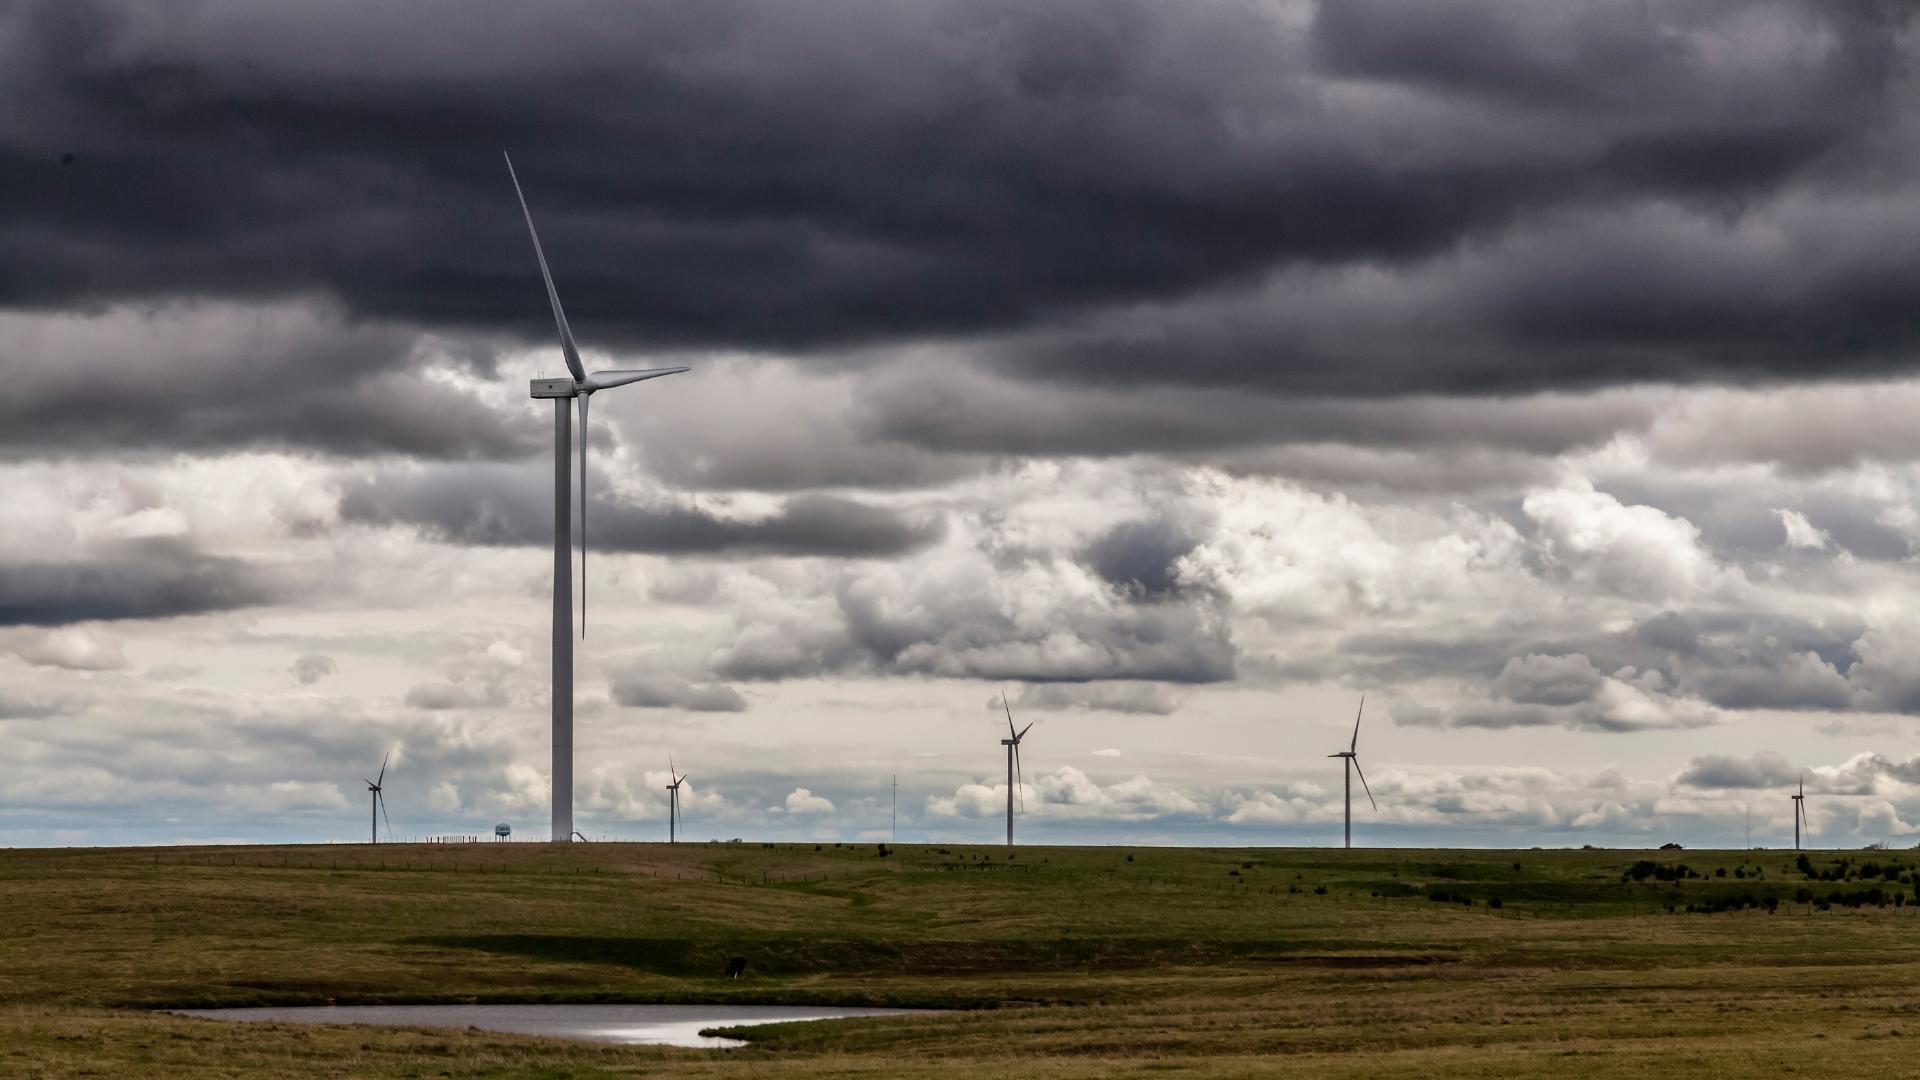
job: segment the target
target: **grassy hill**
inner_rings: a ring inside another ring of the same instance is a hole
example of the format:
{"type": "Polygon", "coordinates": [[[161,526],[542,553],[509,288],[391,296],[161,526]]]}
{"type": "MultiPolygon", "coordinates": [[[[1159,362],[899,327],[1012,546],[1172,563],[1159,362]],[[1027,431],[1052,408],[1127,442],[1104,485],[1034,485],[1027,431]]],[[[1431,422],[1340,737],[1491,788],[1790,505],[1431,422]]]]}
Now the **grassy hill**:
{"type": "Polygon", "coordinates": [[[1908,906],[1918,853],[1698,852],[958,847],[725,843],[441,845],[0,851],[0,1005],[11,1006],[7,1064],[47,1073],[306,1075],[617,1075],[632,1071],[916,1075],[980,1068],[1063,1077],[1176,1068],[1201,1074],[1448,1075],[1618,1074],[1856,1071],[1902,1062],[1901,1039],[1920,1034],[1920,906],[1908,906]],[[134,1012],[156,1006],[463,1001],[720,1001],[929,1005],[962,1010],[940,1016],[781,1027],[739,1052],[584,1046],[508,1036],[439,1033],[423,1057],[417,1033],[235,1026],[134,1012]],[[721,977],[732,957],[747,960],[745,978],[721,977]]]}

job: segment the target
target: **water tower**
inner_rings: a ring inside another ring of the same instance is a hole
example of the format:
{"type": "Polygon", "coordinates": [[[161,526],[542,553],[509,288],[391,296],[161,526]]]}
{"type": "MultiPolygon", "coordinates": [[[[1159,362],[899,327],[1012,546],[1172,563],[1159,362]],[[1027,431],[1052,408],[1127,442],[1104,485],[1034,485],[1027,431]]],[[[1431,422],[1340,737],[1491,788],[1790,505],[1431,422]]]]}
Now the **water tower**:
{"type": "Polygon", "coordinates": [[[510,825],[506,823],[500,823],[495,826],[494,832],[496,837],[496,841],[507,840],[511,835],[512,830],[510,825]]]}

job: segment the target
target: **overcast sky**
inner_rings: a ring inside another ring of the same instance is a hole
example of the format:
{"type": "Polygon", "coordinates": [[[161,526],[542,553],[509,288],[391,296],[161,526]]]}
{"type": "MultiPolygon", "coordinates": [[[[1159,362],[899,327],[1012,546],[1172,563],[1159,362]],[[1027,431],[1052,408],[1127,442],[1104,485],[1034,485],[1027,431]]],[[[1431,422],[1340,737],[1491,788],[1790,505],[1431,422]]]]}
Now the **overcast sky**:
{"type": "Polygon", "coordinates": [[[1790,790],[1803,776],[1820,846],[1920,839],[1920,30],[1898,6],[1853,3],[987,0],[392,0],[21,0],[0,15],[0,845],[364,839],[369,778],[387,754],[391,824],[399,836],[547,830],[552,411],[526,385],[565,370],[502,150],[512,153],[588,369],[691,364],[690,373],[598,395],[590,435],[590,620],[578,660],[577,824],[588,837],[664,838],[667,756],[687,771],[686,836],[870,841],[901,840],[988,841],[1004,835],[1003,690],[1025,724],[1022,838],[1057,843],[1338,844],[1343,750],[1364,693],[1355,838],[1365,845],[1743,845],[1791,846],[1790,790]]]}

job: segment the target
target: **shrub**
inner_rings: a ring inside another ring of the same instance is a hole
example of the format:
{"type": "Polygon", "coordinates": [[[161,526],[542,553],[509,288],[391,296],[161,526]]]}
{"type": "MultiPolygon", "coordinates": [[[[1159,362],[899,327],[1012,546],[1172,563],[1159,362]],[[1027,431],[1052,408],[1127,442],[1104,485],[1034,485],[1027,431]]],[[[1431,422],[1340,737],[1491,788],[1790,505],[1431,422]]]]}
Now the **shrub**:
{"type": "Polygon", "coordinates": [[[1683,850],[1682,845],[1676,842],[1669,842],[1661,845],[1660,850],[1675,850],[1673,851],[1683,850]]]}
{"type": "Polygon", "coordinates": [[[1498,909],[1503,908],[1503,901],[1499,896],[1493,896],[1487,902],[1487,906],[1491,908],[1498,909]]]}
{"type": "Polygon", "coordinates": [[[1326,895],[1328,891],[1324,885],[1316,886],[1313,890],[1314,894],[1319,895],[1326,895]]]}

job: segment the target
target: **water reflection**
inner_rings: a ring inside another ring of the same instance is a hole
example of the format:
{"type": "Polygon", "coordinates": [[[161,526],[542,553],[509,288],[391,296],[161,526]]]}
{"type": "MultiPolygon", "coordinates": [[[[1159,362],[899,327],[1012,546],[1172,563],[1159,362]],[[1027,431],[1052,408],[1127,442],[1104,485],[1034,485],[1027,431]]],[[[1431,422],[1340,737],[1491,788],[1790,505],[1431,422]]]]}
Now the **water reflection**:
{"type": "Polygon", "coordinates": [[[724,1048],[748,1045],[740,1040],[699,1036],[702,1029],[783,1022],[906,1014],[917,1010],[818,1006],[547,1004],[543,1005],[406,1005],[283,1007],[172,1010],[182,1015],[226,1020],[454,1027],[618,1043],[724,1048]]]}

